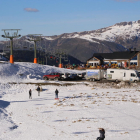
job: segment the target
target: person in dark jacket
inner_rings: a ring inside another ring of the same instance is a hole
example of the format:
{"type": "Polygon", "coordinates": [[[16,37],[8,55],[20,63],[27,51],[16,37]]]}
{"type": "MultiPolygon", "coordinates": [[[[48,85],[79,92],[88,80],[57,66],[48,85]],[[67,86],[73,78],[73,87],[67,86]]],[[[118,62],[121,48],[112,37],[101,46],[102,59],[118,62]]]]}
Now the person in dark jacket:
{"type": "Polygon", "coordinates": [[[59,92],[56,88],[55,93],[55,99],[58,99],[58,94],[59,92]]]}
{"type": "Polygon", "coordinates": [[[38,85],[37,89],[38,93],[38,96],[40,96],[40,87],[38,85]]]}
{"type": "Polygon", "coordinates": [[[103,128],[99,128],[100,137],[96,137],[98,138],[95,140],[104,140],[105,138],[105,130],[103,128]]]}
{"type": "Polygon", "coordinates": [[[29,93],[29,99],[32,99],[32,92],[30,88],[29,93]]]}

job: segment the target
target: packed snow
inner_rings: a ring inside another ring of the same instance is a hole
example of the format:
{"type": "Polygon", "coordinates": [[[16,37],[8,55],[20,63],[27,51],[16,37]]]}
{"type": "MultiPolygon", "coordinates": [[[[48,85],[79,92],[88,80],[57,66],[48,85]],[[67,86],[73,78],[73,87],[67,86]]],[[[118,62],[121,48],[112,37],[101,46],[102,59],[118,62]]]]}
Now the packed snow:
{"type": "Polygon", "coordinates": [[[51,73],[52,71],[78,73],[82,71],[71,70],[44,65],[29,63],[17,62],[13,64],[5,63],[0,63],[0,72],[1,76],[0,87],[0,140],[95,140],[99,135],[98,128],[104,128],[106,132],[105,135],[107,140],[139,140],[140,138],[139,131],[140,133],[140,88],[139,83],[119,83],[117,84],[112,82],[108,83],[104,83],[81,81],[46,81],[42,80],[42,75],[51,73]],[[39,97],[36,88],[39,83],[42,89],[39,97]],[[60,100],[55,100],[55,91],[57,88],[59,91],[58,95],[60,100]],[[32,99],[29,99],[29,89],[33,90],[32,91],[32,99]]]}

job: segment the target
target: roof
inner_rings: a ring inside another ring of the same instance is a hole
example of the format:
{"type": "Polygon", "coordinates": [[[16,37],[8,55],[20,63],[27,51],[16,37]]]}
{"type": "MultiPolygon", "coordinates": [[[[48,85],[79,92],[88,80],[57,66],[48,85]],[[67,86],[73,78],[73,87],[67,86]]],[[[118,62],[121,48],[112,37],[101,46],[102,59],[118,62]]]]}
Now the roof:
{"type": "MultiPolygon", "coordinates": [[[[95,57],[101,60],[106,59],[130,59],[134,57],[138,52],[139,54],[139,51],[121,51],[123,52],[119,52],[107,53],[94,53],[92,57],[93,58],[94,57],[95,57]]],[[[90,60],[92,58],[89,59],[87,60],[90,60]]]]}

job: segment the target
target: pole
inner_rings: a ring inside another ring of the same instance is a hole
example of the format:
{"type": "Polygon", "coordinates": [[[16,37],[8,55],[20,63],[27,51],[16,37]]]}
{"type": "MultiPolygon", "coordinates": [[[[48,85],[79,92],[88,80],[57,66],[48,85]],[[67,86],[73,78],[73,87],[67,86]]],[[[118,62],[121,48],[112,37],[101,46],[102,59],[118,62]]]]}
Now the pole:
{"type": "Polygon", "coordinates": [[[35,35],[39,35],[40,36],[42,34],[30,34],[28,35],[32,37],[32,38],[27,40],[32,41],[34,41],[34,63],[37,63],[37,58],[36,49],[36,45],[37,41],[41,41],[41,36],[40,39],[36,38],[34,38],[35,36],[38,37],[35,35]]]}
{"type": "Polygon", "coordinates": [[[10,38],[10,63],[14,63],[13,56],[13,38],[10,38]]]}
{"type": "Polygon", "coordinates": [[[60,55],[59,64],[59,68],[62,68],[61,59],[61,53],[60,55]]]}
{"type": "Polygon", "coordinates": [[[47,55],[46,57],[46,66],[47,64],[47,55]]]}
{"type": "Polygon", "coordinates": [[[37,63],[36,52],[36,41],[34,41],[34,63],[37,63]]]}

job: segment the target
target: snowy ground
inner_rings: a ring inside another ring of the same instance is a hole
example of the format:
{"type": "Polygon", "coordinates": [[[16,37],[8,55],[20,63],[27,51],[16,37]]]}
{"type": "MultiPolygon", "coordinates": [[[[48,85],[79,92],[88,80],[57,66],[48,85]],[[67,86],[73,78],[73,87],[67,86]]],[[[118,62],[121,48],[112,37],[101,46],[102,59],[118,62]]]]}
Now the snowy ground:
{"type": "Polygon", "coordinates": [[[73,82],[73,85],[69,86],[63,85],[65,82],[53,82],[62,84],[62,85],[58,86],[54,85],[42,85],[43,92],[42,90],[39,97],[36,90],[37,84],[25,84],[25,82],[32,83],[36,83],[40,82],[45,83],[41,78],[44,73],[52,71],[57,69],[60,71],[66,71],[68,70],[51,67],[39,65],[28,63],[17,63],[13,65],[11,64],[1,64],[0,67],[1,78],[0,85],[0,140],[69,140],[95,140],[99,135],[98,128],[103,127],[106,131],[106,140],[140,140],[140,111],[140,89],[139,84],[133,83],[135,84],[128,85],[109,83],[104,84],[93,82],[79,82],[77,83],[73,82]],[[56,88],[59,90],[59,100],[54,100],[55,95],[54,92],[56,88]],[[28,90],[32,88],[32,99],[29,99],[28,90]],[[16,84],[11,84],[7,82],[16,82],[16,84]],[[41,74],[40,76],[39,71],[41,74]]]}

